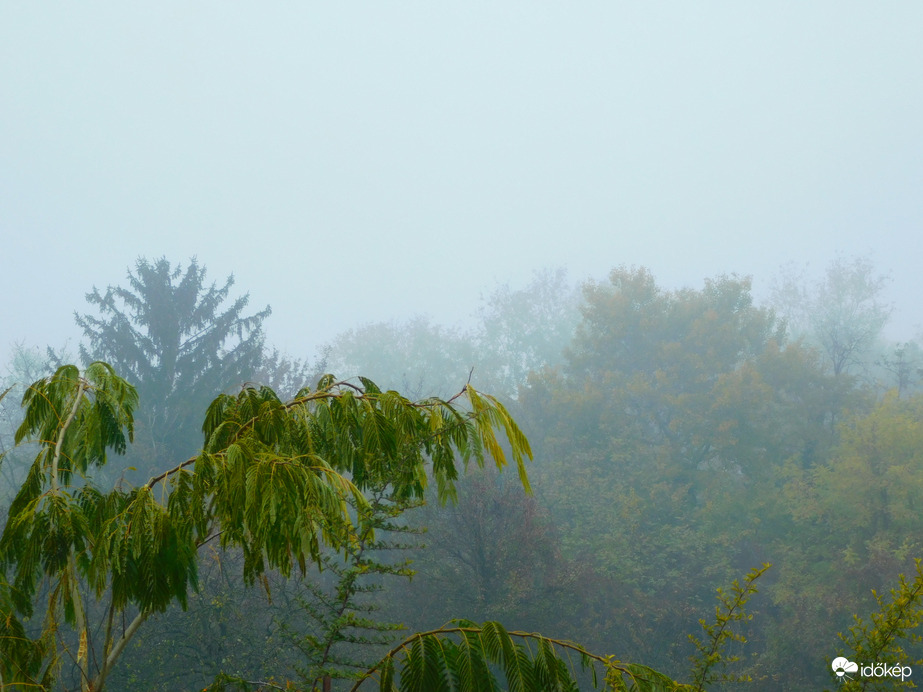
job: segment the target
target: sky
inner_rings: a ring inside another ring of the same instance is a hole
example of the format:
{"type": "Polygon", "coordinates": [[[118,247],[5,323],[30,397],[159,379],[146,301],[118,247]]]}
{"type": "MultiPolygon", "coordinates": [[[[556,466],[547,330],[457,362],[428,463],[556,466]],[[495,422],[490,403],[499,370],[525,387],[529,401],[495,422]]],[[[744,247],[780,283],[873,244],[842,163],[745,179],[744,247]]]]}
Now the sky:
{"type": "Polygon", "coordinates": [[[758,296],[781,265],[794,262],[818,271],[838,255],[868,257],[893,279],[886,298],[895,304],[894,339],[920,334],[923,244],[923,3],[915,2],[588,2],[313,2],[3,3],[0,7],[0,233],[4,261],[0,278],[0,360],[18,343],[42,346],[78,339],[72,313],[86,310],[85,292],[123,283],[138,256],[184,262],[194,255],[217,282],[232,272],[255,310],[270,304],[267,339],[295,357],[308,357],[339,332],[362,323],[428,314],[441,323],[457,323],[474,313],[481,295],[500,283],[523,287],[543,267],[566,266],[574,279],[599,278],[620,264],[648,266],[665,286],[701,286],[703,279],[727,272],[753,276],[758,296]]]}

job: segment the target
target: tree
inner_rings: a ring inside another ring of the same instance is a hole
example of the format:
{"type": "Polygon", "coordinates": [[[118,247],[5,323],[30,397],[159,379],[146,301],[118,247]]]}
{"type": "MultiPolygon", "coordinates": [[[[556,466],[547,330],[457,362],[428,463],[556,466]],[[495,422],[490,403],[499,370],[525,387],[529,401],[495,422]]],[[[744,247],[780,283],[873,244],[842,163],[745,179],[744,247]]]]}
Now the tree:
{"type": "Polygon", "coordinates": [[[843,374],[864,363],[864,358],[886,324],[891,314],[891,307],[882,301],[881,294],[890,281],[889,276],[877,274],[871,260],[859,257],[849,259],[838,257],[827,266],[823,278],[809,285],[802,272],[791,266],[784,270],[772,288],[772,301],[789,322],[789,328],[795,335],[804,334],[826,354],[828,362],[835,375],[843,374]]]}
{"type": "Polygon", "coordinates": [[[890,382],[885,385],[887,389],[896,388],[898,399],[909,391],[913,390],[918,383],[923,370],[923,350],[916,341],[906,341],[892,346],[891,351],[880,356],[876,364],[891,376],[890,382]]]}
{"type": "Polygon", "coordinates": [[[275,348],[271,349],[266,348],[263,353],[259,367],[252,377],[252,381],[259,382],[273,389],[281,397],[286,399],[293,398],[300,389],[310,382],[317,382],[327,370],[327,361],[322,358],[315,360],[312,364],[307,361],[290,357],[275,348]]]}
{"type": "Polygon", "coordinates": [[[725,422],[728,411],[722,410],[720,393],[745,364],[777,346],[784,338],[772,311],[752,305],[749,279],[722,277],[707,281],[701,290],[662,291],[648,270],[622,267],[612,270],[608,283],[588,283],[584,290],[583,319],[567,352],[565,389],[572,392],[587,386],[599,392],[601,400],[586,397],[578,415],[586,417],[574,429],[596,426],[597,438],[617,447],[639,467],[654,459],[668,460],[671,472],[687,479],[699,472],[717,469],[740,470],[739,454],[728,439],[725,422]],[[647,451],[642,455],[632,450],[638,445],[647,451]]]}
{"type": "Polygon", "coordinates": [[[0,640],[0,673],[7,684],[48,685],[59,673],[66,656],[75,661],[80,689],[100,692],[128,642],[149,617],[175,601],[184,606],[198,582],[197,550],[213,541],[243,551],[242,578],[250,585],[273,569],[288,577],[295,568],[305,575],[308,563],[321,564],[323,544],[341,548],[354,541],[363,521],[349,515],[347,497],[361,510],[369,506],[362,490],[387,481],[397,497],[422,497],[430,470],[441,499],[453,498],[459,462],[483,464],[489,454],[500,468],[508,462],[496,432],[506,436],[522,483],[528,489],[524,460],[532,454],[526,439],[500,402],[467,386],[450,400],[430,399],[415,404],[394,391],[384,392],[365,378],[360,386],[323,377],[316,390],[302,389],[294,400],[283,403],[270,388],[244,387],[238,395],[221,394],[208,409],[203,427],[206,443],[200,454],[177,462],[139,487],[102,490],[93,484],[93,470],[105,466],[110,452],[124,453],[133,436],[138,393],[106,363],[92,362],[83,373],[70,364],[30,386],[24,398],[25,418],[16,435],[16,444],[35,440],[40,449],[12,505],[0,541],[0,598],[4,626],[14,637],[0,640]],[[42,580],[49,582],[42,630],[37,637],[26,637],[21,618],[32,618],[42,580]],[[102,613],[100,624],[89,622],[92,612],[102,613]]]}
{"type": "Polygon", "coordinates": [[[372,652],[394,641],[397,631],[405,629],[402,623],[385,621],[376,615],[382,607],[371,598],[384,589],[382,579],[387,576],[410,578],[416,575],[409,558],[397,560],[390,555],[423,547],[416,542],[408,543],[408,538],[423,532],[407,525],[401,517],[405,512],[422,505],[424,501],[393,498],[387,485],[370,488],[367,493],[368,505],[362,517],[362,527],[351,542],[343,547],[342,555],[325,554],[322,559],[329,583],[305,583],[305,593],[295,598],[294,608],[306,617],[296,625],[284,620],[279,623],[292,647],[298,652],[300,660],[293,666],[301,683],[311,690],[318,689],[325,679],[356,679],[375,662],[372,652]]]}
{"type": "Polygon", "coordinates": [[[449,396],[459,381],[467,377],[474,362],[474,347],[467,335],[459,330],[435,324],[427,316],[417,316],[409,320],[372,323],[338,334],[325,348],[326,368],[352,376],[362,372],[387,388],[398,388],[409,396],[422,397],[425,392],[449,396]]]}
{"type": "Polygon", "coordinates": [[[515,398],[519,388],[525,384],[529,373],[545,367],[558,365],[563,362],[565,348],[570,342],[579,319],[579,290],[567,280],[566,270],[559,268],[535,272],[532,281],[523,288],[514,290],[507,284],[500,285],[483,297],[473,338],[475,345],[476,369],[494,390],[515,398]]]}
{"type": "Polygon", "coordinates": [[[854,414],[840,424],[838,442],[826,462],[800,473],[790,472],[785,494],[787,502],[798,521],[793,530],[810,539],[812,568],[809,573],[783,571],[780,576],[786,589],[788,579],[798,580],[798,590],[806,589],[805,577],[807,573],[821,596],[815,599],[819,603],[828,603],[832,612],[845,596],[860,604],[872,588],[879,588],[901,570],[912,566],[912,557],[921,554],[923,543],[919,539],[920,528],[918,499],[923,491],[923,396],[900,400],[892,391],[868,413],[854,414]]]}
{"type": "Polygon", "coordinates": [[[497,620],[516,623],[520,629],[547,630],[549,623],[560,626],[554,617],[562,603],[568,603],[570,609],[576,608],[581,584],[572,565],[561,556],[554,525],[536,497],[523,494],[517,484],[501,474],[486,469],[469,475],[459,489],[457,502],[449,506],[431,503],[416,513],[415,520],[426,527],[426,548],[415,562],[416,574],[412,582],[392,591],[389,599],[391,611],[403,612],[402,619],[413,628],[428,629],[462,613],[474,620],[497,620]]]}
{"type": "Polygon", "coordinates": [[[917,631],[923,621],[923,570],[920,559],[915,559],[915,578],[910,582],[902,573],[898,579],[898,586],[890,591],[890,601],[876,592],[872,592],[877,608],[866,620],[856,615],[848,635],[840,634],[839,638],[845,644],[849,658],[844,660],[839,657],[833,661],[832,669],[842,671],[835,674],[840,677],[842,673],[858,673],[856,661],[886,663],[891,670],[897,669],[894,675],[879,681],[843,675],[840,681],[843,690],[890,690],[896,687],[911,688],[917,687],[910,678],[913,670],[910,665],[919,666],[923,661],[920,644],[923,638],[917,631]]]}
{"type": "MultiPolygon", "coordinates": [[[[608,591],[622,595],[596,604],[600,623],[589,622],[580,638],[585,644],[613,639],[614,623],[631,622],[631,632],[618,631],[630,657],[677,676],[688,654],[683,639],[712,586],[749,565],[772,560],[787,579],[790,565],[779,556],[799,533],[789,498],[781,493],[788,479],[800,473],[808,474],[827,461],[838,437],[835,423],[849,407],[865,405],[849,378],[839,378],[826,371],[818,354],[799,343],[788,343],[774,311],[753,304],[748,279],[719,276],[696,289],[664,290],[647,270],[619,267],[605,281],[586,285],[582,317],[562,371],[546,370],[533,374],[516,410],[541,460],[533,475],[536,491],[556,526],[565,559],[588,562],[595,573],[608,575],[608,591]]],[[[772,618],[760,627],[765,649],[776,644],[767,632],[781,624],[772,618]]],[[[793,584],[806,575],[799,561],[792,571],[793,584]]],[[[810,625],[822,630],[830,620],[816,619],[810,625]]]]}
{"type": "Polygon", "coordinates": [[[140,390],[142,403],[137,413],[140,437],[146,458],[131,460],[145,472],[160,468],[168,460],[194,453],[202,438],[197,422],[216,393],[237,387],[252,379],[263,359],[262,321],[271,313],[269,307],[249,316],[244,314],[250,298],[245,294],[226,305],[235,279],[230,275],[221,286],[206,283],[206,270],[193,258],[185,269],[162,258],[152,262],[140,257],[128,275],[128,288],[110,286],[103,294],[96,287],[85,298],[99,309],[100,316],[74,314],[89,343],[79,349],[84,365],[96,360],[108,361],[140,390]]]}
{"type": "Polygon", "coordinates": [[[20,408],[19,403],[26,388],[29,383],[50,372],[48,363],[37,348],[29,348],[19,343],[14,348],[5,376],[0,377],[0,394],[6,393],[0,400],[0,515],[3,514],[16,489],[22,482],[28,463],[19,463],[26,456],[21,449],[18,453],[12,453],[15,447],[14,436],[19,423],[20,408]]]}
{"type": "Polygon", "coordinates": [[[530,371],[562,363],[564,346],[571,340],[579,315],[577,311],[578,292],[568,281],[564,269],[536,271],[532,281],[522,289],[513,289],[507,284],[499,285],[482,297],[475,324],[468,330],[436,324],[427,316],[417,316],[408,320],[372,323],[340,333],[325,347],[328,366],[338,372],[351,373],[363,372],[385,386],[396,387],[414,396],[426,392],[450,392],[459,379],[471,373],[472,381],[508,399],[514,399],[530,371]]]}

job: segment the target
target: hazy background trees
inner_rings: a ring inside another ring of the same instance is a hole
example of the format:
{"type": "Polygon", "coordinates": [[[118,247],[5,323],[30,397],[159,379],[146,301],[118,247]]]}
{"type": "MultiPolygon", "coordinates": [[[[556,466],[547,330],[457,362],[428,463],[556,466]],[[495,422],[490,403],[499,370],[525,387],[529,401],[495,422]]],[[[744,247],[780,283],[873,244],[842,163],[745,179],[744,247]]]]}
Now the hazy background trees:
{"type": "Polygon", "coordinates": [[[790,334],[795,337],[805,337],[822,350],[834,374],[864,372],[871,364],[869,357],[891,315],[892,307],[883,301],[882,295],[890,280],[889,276],[878,273],[870,259],[858,257],[848,258],[839,256],[827,265],[821,278],[812,281],[807,278],[806,269],[791,265],[784,268],[775,280],[772,292],[772,300],[787,321],[790,334]]]}
{"type": "MultiPolygon", "coordinates": [[[[150,469],[189,457],[201,443],[199,431],[178,423],[198,418],[211,396],[250,381],[267,382],[290,395],[328,370],[346,378],[361,374],[415,397],[454,395],[466,381],[501,394],[534,443],[533,497],[495,473],[479,473],[461,482],[457,507],[444,507],[430,497],[426,507],[402,513],[399,524],[425,530],[423,549],[407,552],[417,573],[412,581],[375,577],[360,606],[378,608],[381,620],[430,629],[455,616],[500,619],[512,627],[539,629],[680,675],[693,648],[685,637],[711,609],[714,587],[765,561],[774,564],[752,606],[758,613],[749,630],[753,689],[826,685],[830,674],[825,666],[852,614],[874,607],[871,590],[884,588],[920,554],[917,498],[923,493],[920,430],[920,346],[916,341],[889,342],[885,334],[890,308],[879,299],[887,278],[865,259],[836,259],[816,282],[784,268],[768,305],[755,302],[749,277],[716,276],[695,287],[665,288],[646,268],[618,266],[605,279],[573,284],[561,270],[541,270],[524,288],[499,285],[483,294],[481,307],[466,325],[444,325],[432,316],[359,326],[330,338],[322,354],[293,359],[266,345],[262,330],[269,309],[247,316],[246,297],[231,299],[232,283],[207,284],[204,265],[138,260],[127,286],[88,294],[100,316],[77,315],[89,338],[80,351],[120,361],[141,387],[140,465],[150,469]]],[[[239,555],[210,552],[202,558],[202,587],[185,614],[169,611],[132,644],[116,680],[130,686],[150,675],[149,689],[169,689],[179,680],[207,681],[216,673],[294,671],[306,661],[284,629],[307,638],[320,626],[297,605],[310,588],[270,578],[272,597],[229,576],[239,555]]],[[[47,372],[47,356],[37,349],[23,348],[10,366],[9,381],[27,381],[47,372]]],[[[0,441],[7,445],[17,421],[18,392],[4,400],[0,441]]],[[[0,467],[5,491],[17,478],[14,457],[0,467]]],[[[314,586],[336,591],[338,581],[320,578],[314,586]]]]}
{"type": "MultiPolygon", "coordinates": [[[[879,570],[842,570],[842,545],[818,549],[830,520],[811,495],[831,463],[843,457],[843,432],[868,416],[879,393],[899,384],[905,395],[914,379],[914,342],[889,346],[882,334],[890,311],[878,298],[886,279],[865,259],[837,259],[818,284],[787,284],[795,298],[787,306],[776,292],[772,306],[756,304],[748,277],[722,276],[705,281],[701,288],[666,289],[644,268],[618,267],[604,281],[585,282],[580,299],[569,298],[570,316],[556,321],[570,337],[556,356],[538,357],[539,349],[517,351],[534,357],[525,378],[506,388],[537,450],[532,500],[515,500],[489,478],[469,479],[471,496],[463,490],[458,508],[425,510],[428,548],[417,561],[418,577],[394,596],[395,607],[420,618],[417,627],[429,626],[455,604],[467,603],[476,612],[502,612],[511,623],[547,622],[543,626],[604,648],[616,640],[620,654],[678,674],[692,651],[685,637],[708,607],[714,586],[756,563],[774,562],[766,591],[753,602],[760,613],[749,635],[757,654],[750,668],[760,690],[824,682],[829,674],[819,663],[836,645],[835,631],[848,627],[852,611],[873,607],[869,594],[912,567],[913,548],[882,548],[882,538],[859,530],[857,543],[875,547],[879,570]],[[544,607],[518,600],[512,583],[481,587],[497,573],[512,575],[522,545],[532,545],[531,598],[551,593],[544,607]],[[516,547],[494,553],[484,547],[485,534],[493,544],[516,547]],[[529,537],[520,534],[527,514],[534,528],[529,537]],[[848,591],[856,608],[842,602],[848,591]],[[848,590],[835,586],[852,578],[848,590]],[[881,359],[891,347],[894,360],[881,359]]],[[[491,363],[492,340],[476,338],[490,330],[471,329],[469,339],[481,363],[491,363]]],[[[530,312],[510,309],[506,323],[523,338],[522,323],[513,318],[530,312]]],[[[538,305],[548,298],[536,287],[523,302],[538,305]]],[[[855,560],[866,566],[872,554],[866,546],[855,560]]],[[[849,512],[848,494],[838,495],[842,511],[849,512]]],[[[452,342],[460,353],[465,334],[455,334],[452,342]]],[[[490,305],[511,306],[514,300],[498,300],[490,305]]]]}
{"type": "Polygon", "coordinates": [[[482,296],[482,303],[468,328],[442,326],[428,316],[420,316],[404,322],[385,322],[361,326],[336,336],[324,349],[324,361],[328,370],[348,376],[363,373],[386,387],[399,387],[413,396],[451,396],[470,375],[476,385],[508,398],[515,398],[530,372],[562,362],[563,350],[571,338],[578,320],[578,288],[569,282],[563,269],[545,269],[535,273],[529,284],[516,290],[503,283],[482,296]]]}

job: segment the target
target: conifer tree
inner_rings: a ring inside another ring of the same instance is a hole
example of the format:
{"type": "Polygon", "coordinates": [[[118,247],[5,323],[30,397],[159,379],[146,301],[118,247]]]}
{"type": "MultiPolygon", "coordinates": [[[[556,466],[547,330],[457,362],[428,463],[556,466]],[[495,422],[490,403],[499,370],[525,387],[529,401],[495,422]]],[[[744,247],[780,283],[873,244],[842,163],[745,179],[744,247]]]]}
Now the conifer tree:
{"type": "Polygon", "coordinates": [[[305,581],[306,594],[296,599],[305,624],[304,632],[286,622],[281,625],[291,643],[300,654],[295,669],[306,690],[321,690],[325,679],[356,679],[377,660],[380,647],[392,643],[404,625],[380,620],[375,614],[380,608],[373,595],[382,591],[385,577],[413,577],[410,559],[391,559],[390,555],[422,547],[412,538],[423,531],[407,525],[401,518],[405,512],[423,504],[422,500],[394,497],[387,486],[380,486],[367,493],[368,507],[352,506],[362,518],[361,529],[339,554],[328,552],[323,558],[324,569],[332,578],[326,586],[318,582],[305,581]]]}
{"type": "Polygon", "coordinates": [[[249,316],[244,313],[250,299],[247,293],[228,302],[234,278],[230,275],[222,285],[206,283],[206,269],[193,258],[185,268],[162,257],[152,262],[142,257],[128,274],[128,287],[109,286],[104,293],[95,288],[85,298],[98,309],[99,316],[74,313],[77,324],[82,328],[88,343],[79,349],[84,364],[104,359],[139,389],[142,404],[136,414],[139,427],[139,449],[130,461],[147,476],[168,460],[193,454],[201,445],[200,418],[216,393],[238,387],[252,379],[262,360],[264,340],[262,322],[270,313],[269,307],[249,316]]]}

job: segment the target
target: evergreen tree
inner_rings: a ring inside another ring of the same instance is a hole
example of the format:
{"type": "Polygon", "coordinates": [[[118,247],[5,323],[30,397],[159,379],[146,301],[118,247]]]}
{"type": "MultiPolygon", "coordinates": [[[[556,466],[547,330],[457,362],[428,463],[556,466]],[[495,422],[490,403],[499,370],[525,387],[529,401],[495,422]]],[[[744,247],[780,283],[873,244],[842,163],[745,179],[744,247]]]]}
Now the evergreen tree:
{"type": "Polygon", "coordinates": [[[77,324],[81,327],[89,344],[79,349],[84,364],[104,359],[138,388],[143,403],[137,413],[139,452],[129,461],[145,473],[161,468],[164,461],[193,455],[202,442],[197,423],[216,394],[251,380],[263,357],[262,321],[270,314],[270,307],[251,315],[243,314],[249,302],[248,293],[226,304],[235,279],[230,275],[221,286],[206,283],[206,269],[193,258],[185,269],[162,258],[152,262],[140,257],[128,275],[128,287],[108,287],[104,293],[95,288],[85,298],[99,309],[100,316],[74,313],[77,324]]]}
{"type": "Polygon", "coordinates": [[[367,492],[367,505],[361,506],[354,502],[350,503],[361,522],[353,540],[346,542],[340,554],[329,550],[322,558],[324,570],[329,576],[326,584],[320,580],[302,582],[306,593],[295,598],[296,610],[307,616],[304,629],[284,621],[280,623],[291,645],[298,651],[301,662],[295,665],[295,670],[306,690],[320,690],[326,679],[355,680],[378,659],[382,645],[392,644],[397,632],[406,628],[403,624],[383,621],[377,613],[382,605],[374,597],[385,588],[382,582],[386,576],[411,578],[415,573],[408,558],[394,558],[392,554],[423,547],[411,538],[423,531],[409,526],[401,518],[406,511],[422,505],[422,500],[395,497],[387,485],[378,485],[367,492]]]}

